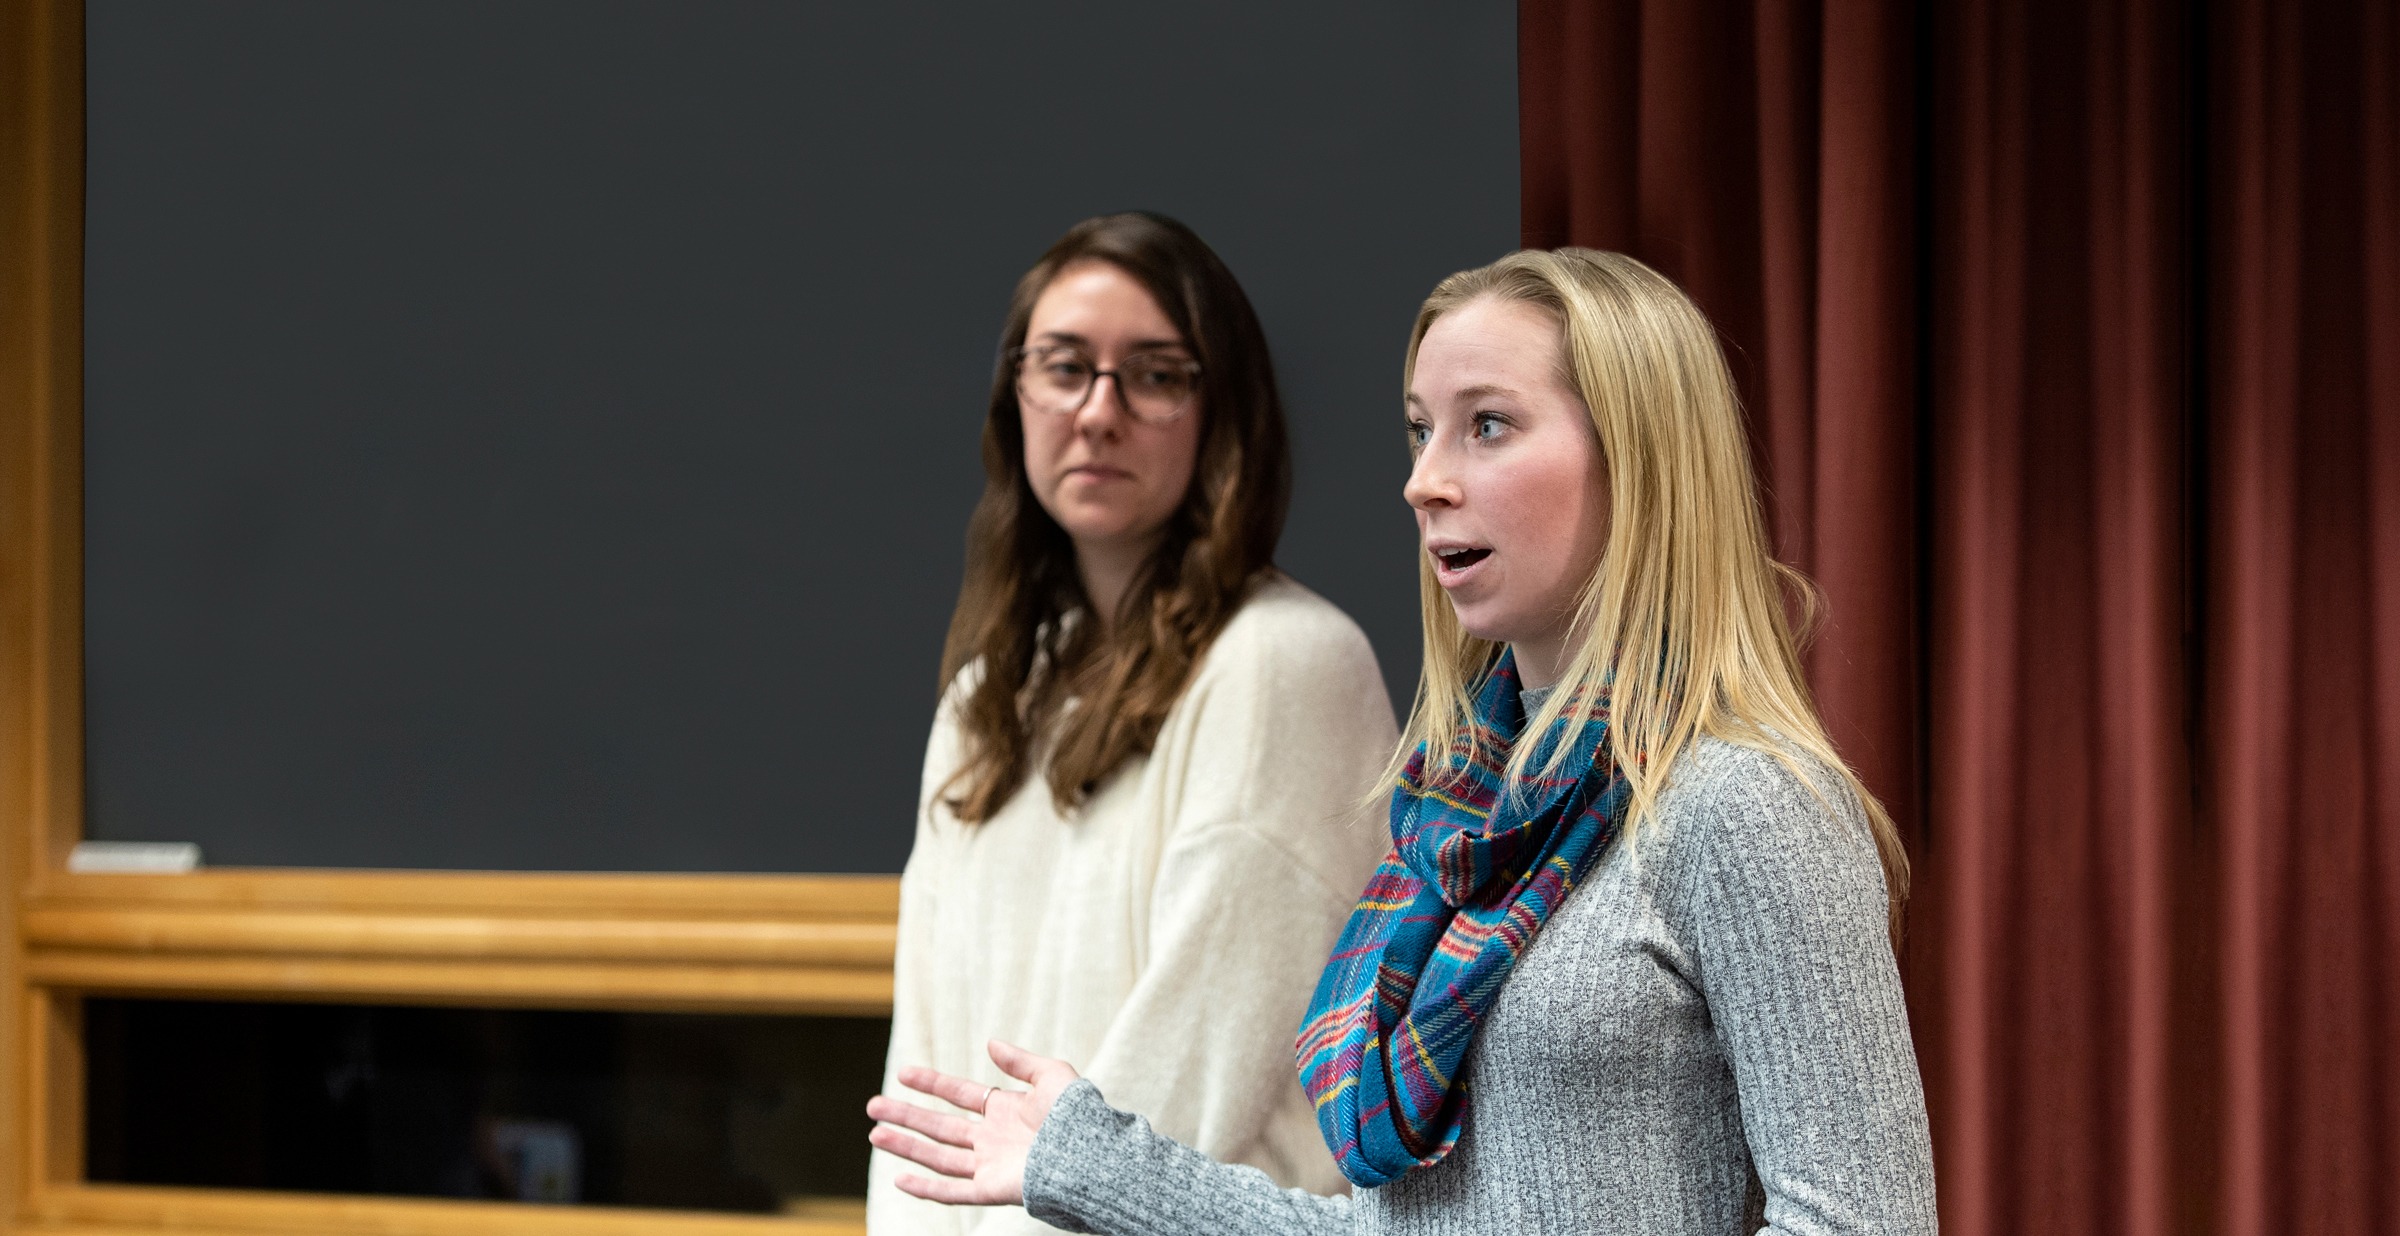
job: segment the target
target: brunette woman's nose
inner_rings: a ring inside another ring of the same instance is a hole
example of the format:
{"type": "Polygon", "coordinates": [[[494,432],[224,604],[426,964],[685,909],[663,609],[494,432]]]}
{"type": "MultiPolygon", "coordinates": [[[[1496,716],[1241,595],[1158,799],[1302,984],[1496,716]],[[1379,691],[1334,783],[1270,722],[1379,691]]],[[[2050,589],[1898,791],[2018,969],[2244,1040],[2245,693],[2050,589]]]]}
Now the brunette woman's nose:
{"type": "Polygon", "coordinates": [[[1123,401],[1115,373],[1102,373],[1093,376],[1094,385],[1083,404],[1075,414],[1075,425],[1078,433],[1088,437],[1110,436],[1120,432],[1131,414],[1123,401]]]}

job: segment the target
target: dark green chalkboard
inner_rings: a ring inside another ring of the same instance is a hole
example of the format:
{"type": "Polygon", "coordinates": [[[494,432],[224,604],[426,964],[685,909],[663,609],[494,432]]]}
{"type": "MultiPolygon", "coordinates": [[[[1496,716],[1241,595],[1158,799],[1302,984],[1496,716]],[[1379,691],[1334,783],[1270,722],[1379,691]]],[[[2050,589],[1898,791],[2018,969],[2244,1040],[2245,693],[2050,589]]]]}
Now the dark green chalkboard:
{"type": "Polygon", "coordinates": [[[1402,698],[1415,670],[1414,579],[1397,414],[1398,365],[1413,307],[1437,277],[1512,248],[1518,228],[1513,9],[1504,3],[881,4],[495,2],[90,4],[87,29],[86,494],[88,835],[199,842],[210,864],[590,870],[896,871],[905,857],[938,656],[979,474],[977,432],[1000,316],[1015,277],[1070,222],[1111,208],[1153,207],[1191,222],[1242,276],[1270,330],[1295,422],[1298,493],[1280,561],[1366,625],[1402,698]]]}

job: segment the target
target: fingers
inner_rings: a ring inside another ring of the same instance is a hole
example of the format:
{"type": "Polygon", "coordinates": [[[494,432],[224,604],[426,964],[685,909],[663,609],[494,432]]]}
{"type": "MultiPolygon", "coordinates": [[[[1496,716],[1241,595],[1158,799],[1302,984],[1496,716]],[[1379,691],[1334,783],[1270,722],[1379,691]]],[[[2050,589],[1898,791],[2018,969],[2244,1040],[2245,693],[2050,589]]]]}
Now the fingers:
{"type": "MultiPolygon", "coordinates": [[[[868,1102],[866,1112],[879,1123],[869,1132],[871,1146],[929,1171],[931,1175],[901,1175],[894,1183],[911,1196],[949,1204],[998,1205],[1021,1203],[1025,1125],[1039,1126],[1039,1113],[1027,1122],[1020,1113],[996,1124],[931,1109],[880,1094],[868,1102]]],[[[982,1106],[992,1088],[927,1068],[912,1066],[901,1069],[898,1080],[904,1085],[963,1109],[982,1106]]],[[[1007,1114],[1034,1096],[1025,1092],[1003,1091],[991,1099],[1007,1114]]],[[[1071,1078],[1074,1071],[1063,1064],[1017,1052],[1039,1068],[1061,1070],[1071,1078]]]]}
{"type": "Polygon", "coordinates": [[[1032,1084],[1037,1084],[1048,1079],[1060,1070],[1072,1075],[1074,1070],[1063,1061],[1039,1055],[1005,1042],[996,1039],[990,1041],[987,1049],[991,1059],[1010,1077],[1032,1084]]]}
{"type": "Polygon", "coordinates": [[[909,1129],[947,1145],[961,1147],[971,1146],[973,1125],[965,1119],[883,1096],[877,1096],[868,1102],[867,1113],[871,1119],[909,1129]]]}
{"type": "Polygon", "coordinates": [[[948,1177],[971,1179],[975,1173],[974,1154],[969,1150],[941,1145],[888,1126],[878,1126],[870,1132],[869,1141],[875,1147],[948,1177]]]}
{"type": "Polygon", "coordinates": [[[980,1112],[988,1086],[971,1080],[920,1066],[905,1066],[899,1071],[898,1079],[902,1085],[942,1100],[965,1111],[980,1112]]]}
{"type": "Polygon", "coordinates": [[[999,1199],[985,1195],[987,1191],[970,1181],[945,1178],[930,1178],[905,1174],[897,1177],[894,1183],[904,1192],[922,1199],[956,1205],[983,1205],[1000,1204],[999,1199]]]}

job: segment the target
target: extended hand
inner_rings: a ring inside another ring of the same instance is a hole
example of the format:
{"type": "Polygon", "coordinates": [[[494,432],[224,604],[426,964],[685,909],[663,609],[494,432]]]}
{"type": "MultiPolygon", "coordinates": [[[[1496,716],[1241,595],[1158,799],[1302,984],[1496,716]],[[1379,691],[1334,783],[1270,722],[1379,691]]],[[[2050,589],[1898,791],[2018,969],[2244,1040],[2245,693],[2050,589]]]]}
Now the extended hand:
{"type": "Polygon", "coordinates": [[[1024,1170],[1029,1149],[1059,1094],[1079,1076],[1066,1062],[1037,1055],[995,1040],[988,1045],[990,1056],[1006,1075],[1029,1084],[1025,1092],[989,1086],[920,1066],[902,1067],[897,1078],[904,1086],[980,1116],[979,1121],[882,1096],[870,1100],[866,1112],[880,1124],[870,1133],[870,1144],[939,1174],[935,1176],[901,1175],[895,1184],[915,1197],[952,1204],[1001,1205],[1022,1204],[1024,1170]]]}

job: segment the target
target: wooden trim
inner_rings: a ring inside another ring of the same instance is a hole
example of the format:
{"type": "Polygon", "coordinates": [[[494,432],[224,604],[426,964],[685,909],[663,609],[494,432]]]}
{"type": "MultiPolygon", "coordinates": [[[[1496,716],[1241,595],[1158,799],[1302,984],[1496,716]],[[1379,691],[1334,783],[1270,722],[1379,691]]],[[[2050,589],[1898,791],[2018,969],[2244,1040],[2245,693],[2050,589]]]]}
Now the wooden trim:
{"type": "Polygon", "coordinates": [[[392,957],[498,960],[549,960],[887,968],[893,955],[893,923],[885,921],[657,920],[318,911],[286,912],[251,909],[214,911],[141,907],[54,907],[37,900],[27,904],[21,920],[25,943],[36,950],[95,950],[157,954],[264,954],[295,957],[392,957]]]}
{"type": "Polygon", "coordinates": [[[82,820],[81,272],[82,254],[82,5],[74,0],[9,0],[7,20],[22,58],[7,73],[20,84],[7,98],[4,182],[17,188],[6,215],[17,227],[0,247],[0,418],[7,436],[0,472],[11,497],[0,533],[0,560],[6,563],[7,616],[0,640],[0,701],[4,701],[9,806],[26,814],[8,830],[22,837],[24,872],[56,866],[80,836],[82,820]]]}
{"type": "Polygon", "coordinates": [[[63,857],[82,833],[82,487],[83,7],[79,0],[0,0],[0,1231],[90,1235],[355,1233],[364,1236],[598,1233],[602,1236],[854,1236],[864,1230],[862,1206],[835,1201],[799,1218],[83,1184],[82,998],[87,994],[770,1013],[887,1013],[898,881],[890,877],[613,875],[223,869],[173,877],[67,874],[63,857]]]}
{"type": "Polygon", "coordinates": [[[66,1021],[74,1004],[25,987],[16,924],[21,889],[29,874],[54,864],[81,828],[81,480],[82,18],[80,0],[0,0],[0,918],[10,929],[0,933],[0,1226],[7,1226],[21,1199],[62,1173],[78,1171],[81,1143],[79,1047],[66,1021]]]}
{"type": "Polygon", "coordinates": [[[84,1178],[85,1058],[81,1001],[74,996],[37,990],[28,997],[28,1041],[38,1083],[29,1089],[36,1102],[30,1125],[39,1135],[26,1141],[30,1154],[26,1178],[37,1186],[75,1184],[84,1178]]]}
{"type": "Polygon", "coordinates": [[[897,912],[897,879],[886,875],[751,875],[615,874],[217,868],[181,875],[106,875],[44,870],[27,887],[28,898],[53,906],[87,905],[291,910],[326,909],[346,912],[451,911],[530,918],[563,913],[588,918],[668,919],[887,920],[897,912]]]}
{"type": "Polygon", "coordinates": [[[42,875],[28,887],[19,916],[25,980],[40,988],[104,994],[764,1013],[881,1014],[889,1012],[898,884],[891,876],[678,876],[237,870],[163,876],[42,875]]]}
{"type": "Polygon", "coordinates": [[[499,1232],[536,1236],[855,1236],[864,1230],[863,1204],[820,1217],[758,1216],[609,1208],[349,1196],[308,1196],[280,1193],[109,1185],[79,1185],[41,1189],[28,1199],[22,1232],[81,1236],[156,1235],[163,1230],[183,1233],[338,1236],[481,1236],[499,1232]]]}
{"type": "Polygon", "coordinates": [[[19,916],[28,1075],[46,1083],[26,1116],[25,1199],[11,1231],[66,1236],[290,1236],[299,1232],[378,1236],[564,1236],[568,1231],[613,1236],[861,1236],[864,1204],[835,1201],[802,1218],[82,1184],[80,999],[84,994],[752,1013],[881,1014],[889,1011],[898,881],[890,877],[677,876],[236,870],[164,876],[42,875],[29,883],[19,916]]]}
{"type": "Polygon", "coordinates": [[[300,962],[263,957],[171,959],[103,954],[34,952],[26,962],[29,982],[86,994],[202,999],[235,999],[684,1012],[776,1013],[873,1016],[889,1012],[891,993],[890,975],[828,970],[759,971],[730,968],[611,967],[568,964],[512,965],[445,965],[380,961],[300,962]]]}

